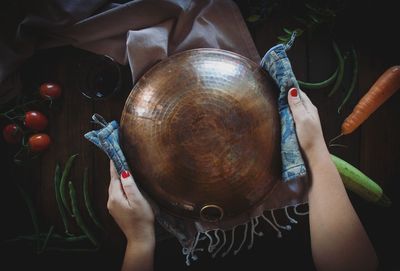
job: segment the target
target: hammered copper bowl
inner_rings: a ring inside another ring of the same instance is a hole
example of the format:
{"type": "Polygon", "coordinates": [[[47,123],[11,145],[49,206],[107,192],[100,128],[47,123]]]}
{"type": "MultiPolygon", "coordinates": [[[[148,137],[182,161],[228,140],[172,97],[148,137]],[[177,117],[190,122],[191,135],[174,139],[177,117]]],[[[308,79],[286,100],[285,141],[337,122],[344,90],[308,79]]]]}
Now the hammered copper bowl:
{"type": "Polygon", "coordinates": [[[195,49],[174,55],[156,65],[137,82],[130,94],[123,110],[121,122],[121,137],[122,147],[137,183],[157,204],[163,210],[175,216],[213,222],[231,218],[248,211],[269,195],[280,178],[280,127],[277,106],[277,90],[268,78],[266,73],[254,62],[237,54],[217,49],[195,49]]]}

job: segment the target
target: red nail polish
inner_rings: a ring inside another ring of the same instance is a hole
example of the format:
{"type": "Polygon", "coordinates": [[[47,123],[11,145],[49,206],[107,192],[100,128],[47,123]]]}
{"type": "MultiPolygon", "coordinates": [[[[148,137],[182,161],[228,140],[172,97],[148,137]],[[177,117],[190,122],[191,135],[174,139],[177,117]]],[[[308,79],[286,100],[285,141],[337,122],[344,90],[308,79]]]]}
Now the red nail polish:
{"type": "Polygon", "coordinates": [[[121,172],[121,177],[124,179],[128,178],[130,175],[129,171],[125,170],[121,172]]]}
{"type": "Polygon", "coordinates": [[[297,97],[298,93],[297,89],[295,88],[291,88],[289,91],[290,95],[293,97],[297,97]]]}

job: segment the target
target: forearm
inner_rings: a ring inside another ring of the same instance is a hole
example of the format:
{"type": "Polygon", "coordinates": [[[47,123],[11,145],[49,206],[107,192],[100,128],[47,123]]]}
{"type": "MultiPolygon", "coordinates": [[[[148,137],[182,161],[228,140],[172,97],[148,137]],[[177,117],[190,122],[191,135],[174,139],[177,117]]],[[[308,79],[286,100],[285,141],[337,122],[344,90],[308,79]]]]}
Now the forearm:
{"type": "Polygon", "coordinates": [[[122,267],[121,271],[149,271],[153,270],[154,253],[155,245],[155,240],[153,239],[146,242],[142,242],[128,241],[127,244],[124,258],[122,267]]]}
{"type": "Polygon", "coordinates": [[[370,241],[351,203],[339,174],[336,169],[332,161],[329,152],[324,144],[308,158],[311,175],[312,185],[309,193],[310,223],[311,243],[314,262],[318,270],[375,270],[377,267],[377,257],[370,241]]]}

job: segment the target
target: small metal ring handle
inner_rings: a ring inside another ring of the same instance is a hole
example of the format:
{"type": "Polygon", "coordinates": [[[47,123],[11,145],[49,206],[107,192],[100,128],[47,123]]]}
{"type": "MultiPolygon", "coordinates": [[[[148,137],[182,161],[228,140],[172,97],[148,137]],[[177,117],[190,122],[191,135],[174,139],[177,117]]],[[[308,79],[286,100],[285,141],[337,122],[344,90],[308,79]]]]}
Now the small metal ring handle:
{"type": "Polygon", "coordinates": [[[210,222],[216,222],[222,219],[224,215],[224,212],[222,208],[217,205],[211,204],[210,204],[202,207],[200,211],[200,218],[205,221],[210,222]]]}

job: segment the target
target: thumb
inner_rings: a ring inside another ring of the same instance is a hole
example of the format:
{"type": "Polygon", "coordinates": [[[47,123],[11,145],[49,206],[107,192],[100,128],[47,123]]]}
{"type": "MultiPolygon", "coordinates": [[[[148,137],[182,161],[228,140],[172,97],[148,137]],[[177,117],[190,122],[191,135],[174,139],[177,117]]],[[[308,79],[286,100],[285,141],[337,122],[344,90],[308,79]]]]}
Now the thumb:
{"type": "Polygon", "coordinates": [[[299,90],[295,88],[291,88],[289,91],[288,99],[288,103],[294,119],[296,121],[298,118],[306,113],[306,110],[300,98],[300,94],[299,90]]]}

